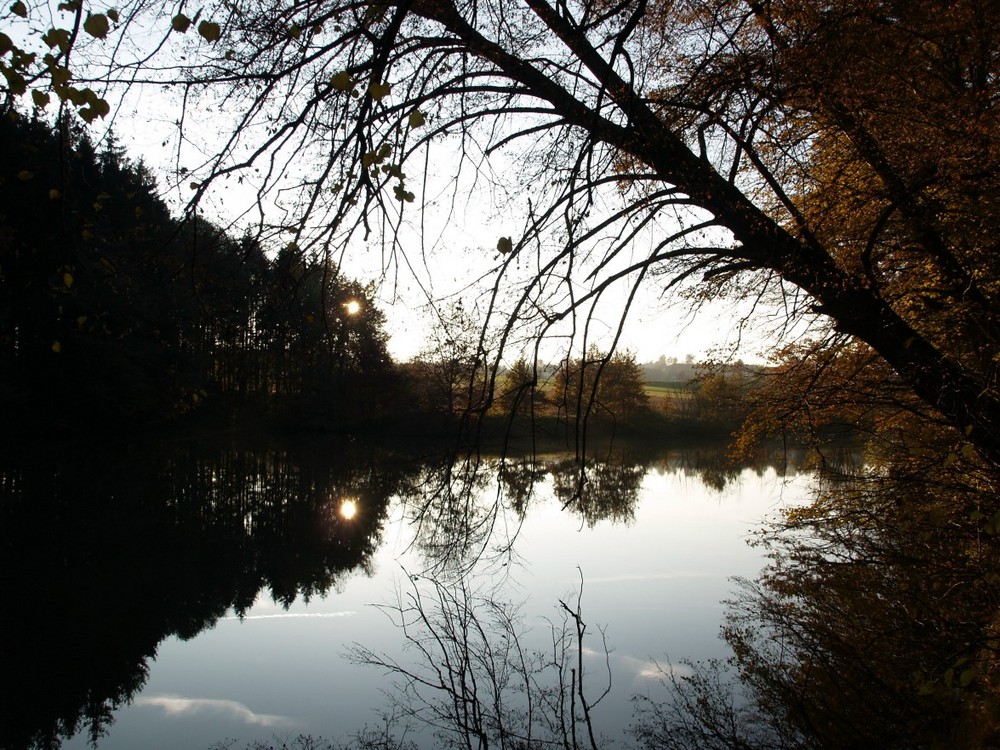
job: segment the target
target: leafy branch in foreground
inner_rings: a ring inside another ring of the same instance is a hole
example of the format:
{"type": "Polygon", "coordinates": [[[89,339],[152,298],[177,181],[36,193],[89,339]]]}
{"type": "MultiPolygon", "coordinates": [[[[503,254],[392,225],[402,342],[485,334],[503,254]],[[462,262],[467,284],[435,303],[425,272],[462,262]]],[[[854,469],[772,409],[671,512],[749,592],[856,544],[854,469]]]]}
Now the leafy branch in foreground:
{"type": "Polygon", "coordinates": [[[776,301],[778,329],[831,328],[877,352],[902,382],[994,465],[1000,462],[1000,394],[997,389],[997,210],[1000,200],[997,100],[1000,18],[994,3],[960,0],[943,13],[935,0],[843,0],[798,2],[605,0],[492,2],[457,0],[320,0],[216,2],[189,18],[169,3],[131,0],[115,11],[64,2],[54,36],[36,25],[49,15],[47,3],[17,1],[8,13],[30,39],[53,50],[40,58],[10,36],[0,38],[8,98],[44,97],[74,79],[82,117],[107,99],[85,93],[154,84],[177,92],[177,185],[191,186],[195,203],[216,186],[250,183],[261,233],[289,235],[303,250],[338,260],[375,241],[387,276],[452,250],[451,239],[430,227],[499,215],[503,224],[477,240],[489,261],[462,279],[469,289],[487,287],[486,322],[499,330],[498,346],[480,350],[498,360],[508,348],[529,351],[540,336],[563,336],[587,348],[603,330],[615,345],[641,287],[698,303],[731,294],[755,308],[776,301]],[[620,317],[608,324],[604,307],[616,289],[620,317]],[[198,115],[216,109],[217,132],[207,133],[198,115]]]}

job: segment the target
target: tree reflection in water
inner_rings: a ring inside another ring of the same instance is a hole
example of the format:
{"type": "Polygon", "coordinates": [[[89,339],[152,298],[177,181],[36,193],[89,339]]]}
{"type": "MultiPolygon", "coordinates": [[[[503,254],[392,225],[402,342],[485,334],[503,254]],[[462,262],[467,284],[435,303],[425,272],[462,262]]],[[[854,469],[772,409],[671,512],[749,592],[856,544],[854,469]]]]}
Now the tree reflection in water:
{"type": "MultiPolygon", "coordinates": [[[[529,643],[517,609],[497,591],[504,564],[514,558],[513,542],[532,504],[555,500],[585,525],[631,521],[646,474],[684,471],[720,488],[738,475],[715,450],[607,455],[582,465],[557,456],[406,463],[345,443],[290,449],[206,449],[182,443],[166,451],[135,449],[38,454],[30,460],[7,451],[1,471],[4,601],[26,611],[3,619],[3,673],[13,687],[3,705],[2,747],[51,747],[83,728],[96,739],[145,682],[148,661],[166,636],[192,637],[232,609],[243,614],[263,590],[284,605],[334,589],[346,572],[369,567],[392,496],[401,498],[425,567],[390,609],[419,660],[406,662],[363,648],[357,657],[397,673],[400,690],[389,721],[431,721],[441,744],[454,747],[520,747],[540,741],[565,747],[602,746],[598,708],[608,675],[584,671],[581,654],[604,647],[601,632],[586,628],[581,601],[561,604],[543,649],[529,643]]],[[[960,454],[941,464],[932,450],[926,464],[885,461],[837,480],[817,481],[815,501],[760,534],[772,561],[759,580],[744,582],[723,632],[736,653],[732,663],[698,665],[691,675],[665,670],[663,696],[638,703],[632,738],[642,748],[974,747],[995,744],[997,615],[1000,514],[983,504],[985,478],[960,454]]],[[[810,465],[811,456],[784,452],[750,464],[784,471],[810,465]]],[[[358,746],[401,746],[406,738],[367,732],[358,746]]]]}
{"type": "Polygon", "coordinates": [[[813,504],[788,512],[782,521],[762,531],[758,540],[769,550],[771,562],[757,581],[743,581],[740,595],[731,603],[724,635],[736,655],[732,663],[700,665],[692,677],[664,676],[670,699],[639,702],[635,738],[642,748],[712,749],[757,748],[980,748],[1000,745],[997,655],[1000,579],[997,508],[986,470],[940,444],[936,449],[885,458],[849,475],[827,476],[817,484],[813,504]]]}
{"type": "MultiPolygon", "coordinates": [[[[637,699],[631,738],[641,749],[700,750],[840,748],[975,748],[1000,746],[997,651],[1000,640],[1000,514],[985,471],[970,457],[940,447],[860,465],[856,457],[817,475],[813,503],[790,511],[757,538],[770,554],[770,563],[757,580],[742,582],[722,632],[735,654],[730,661],[688,665],[689,671],[664,668],[662,695],[637,699]]],[[[526,747],[538,742],[569,748],[598,746],[591,738],[594,698],[574,657],[585,650],[582,610],[563,605],[569,619],[554,626],[549,650],[526,649],[516,606],[467,583],[434,579],[401,596],[393,612],[418,660],[404,663],[364,648],[355,655],[363,662],[389,669],[400,679],[393,718],[409,717],[430,723],[442,747],[526,747]]],[[[650,464],[669,471],[673,457],[654,462],[628,460],[585,467],[556,461],[505,462],[499,469],[500,485],[515,513],[523,516],[531,500],[552,493],[590,525],[604,519],[631,519],[636,487],[650,464]]],[[[716,462],[687,455],[683,461],[701,463],[705,476],[725,480],[716,462]]]]}
{"type": "Polygon", "coordinates": [[[264,589],[282,605],[327,592],[347,571],[366,568],[376,547],[389,500],[405,478],[400,463],[341,444],[314,446],[310,450],[202,448],[183,443],[169,450],[67,446],[60,451],[4,451],[0,472],[3,596],[8,613],[2,620],[2,670],[7,688],[2,707],[0,747],[57,747],[62,740],[84,729],[94,741],[106,731],[115,709],[127,703],[144,684],[159,642],[171,635],[189,639],[231,610],[242,615],[264,589]],[[342,497],[355,497],[360,511],[350,521],[337,513],[342,497]]]}
{"type": "MultiPolygon", "coordinates": [[[[384,716],[386,727],[416,727],[432,736],[434,747],[465,748],[552,746],[596,749],[613,743],[601,735],[599,707],[613,679],[603,630],[586,627],[582,604],[582,584],[575,603],[559,602],[558,613],[544,637],[526,627],[520,606],[507,598],[502,573],[505,555],[513,555],[513,538],[533,504],[554,500],[589,527],[604,521],[626,523],[633,520],[643,480],[649,471],[695,473],[712,477],[712,484],[724,488],[727,478],[735,479],[746,466],[719,471],[724,461],[719,450],[687,454],[617,454],[582,463],[560,456],[496,460],[478,459],[437,471],[434,493],[413,493],[413,515],[422,525],[417,541],[428,567],[413,575],[386,611],[403,636],[404,646],[399,656],[359,644],[351,655],[357,662],[380,668],[395,677],[384,716]],[[604,651],[603,670],[584,669],[584,657],[604,651]]],[[[782,469],[786,469],[807,456],[783,454],[782,469]]],[[[762,459],[754,467],[760,470],[775,463],[762,459]]]]}

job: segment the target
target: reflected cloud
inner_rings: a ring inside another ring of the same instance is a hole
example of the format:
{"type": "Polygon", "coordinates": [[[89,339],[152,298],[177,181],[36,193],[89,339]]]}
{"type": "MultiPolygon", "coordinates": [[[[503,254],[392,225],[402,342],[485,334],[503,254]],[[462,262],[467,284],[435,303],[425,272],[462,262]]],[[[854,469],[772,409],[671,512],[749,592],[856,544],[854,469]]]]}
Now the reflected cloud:
{"type": "Polygon", "coordinates": [[[290,613],[286,612],[270,614],[250,615],[242,617],[236,616],[228,616],[219,619],[223,621],[230,620],[243,621],[260,620],[283,619],[318,619],[339,618],[352,616],[358,613],[355,611],[338,611],[340,612],[318,613],[290,613]]]}
{"type": "Polygon", "coordinates": [[[645,679],[658,680],[664,678],[681,678],[693,676],[694,672],[691,667],[685,664],[673,664],[669,662],[659,662],[651,660],[644,660],[628,656],[619,656],[618,659],[626,670],[635,674],[635,679],[645,679]]]}
{"type": "MultiPolygon", "coordinates": [[[[631,676],[633,680],[654,680],[689,677],[694,675],[694,671],[688,664],[675,664],[668,662],[661,662],[650,659],[641,659],[631,656],[611,653],[610,658],[613,664],[613,672],[617,675],[631,676]]],[[[609,656],[604,651],[584,646],[581,650],[572,646],[569,651],[581,653],[583,657],[592,660],[604,661],[609,656]]]]}
{"type": "Polygon", "coordinates": [[[686,578],[701,578],[716,575],[705,571],[679,571],[675,572],[645,573],[624,574],[611,576],[595,577],[587,577],[585,581],[587,585],[598,583],[638,582],[642,581],[675,579],[686,578]]]}
{"type": "Polygon", "coordinates": [[[189,698],[173,695],[161,695],[157,696],[141,696],[135,700],[135,705],[161,708],[169,716],[184,716],[209,714],[237,721],[249,726],[270,727],[290,727],[295,725],[295,721],[285,716],[265,714],[257,714],[244,704],[233,700],[200,698],[189,698]]]}

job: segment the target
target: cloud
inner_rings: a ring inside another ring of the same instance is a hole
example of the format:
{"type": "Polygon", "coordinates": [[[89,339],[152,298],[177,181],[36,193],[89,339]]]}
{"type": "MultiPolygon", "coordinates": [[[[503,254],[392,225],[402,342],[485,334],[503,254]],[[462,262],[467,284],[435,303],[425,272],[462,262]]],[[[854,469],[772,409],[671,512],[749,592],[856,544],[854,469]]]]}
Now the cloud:
{"type": "Polygon", "coordinates": [[[338,618],[352,616],[358,613],[355,611],[338,611],[340,612],[318,613],[295,613],[283,612],[271,614],[253,615],[245,616],[241,618],[237,616],[231,616],[220,618],[222,620],[232,620],[249,621],[254,620],[316,618],[338,618]]]}
{"type": "Polygon", "coordinates": [[[225,718],[251,726],[268,727],[290,727],[296,723],[290,718],[285,716],[256,713],[244,704],[233,700],[201,698],[187,698],[180,696],[165,694],[166,695],[141,696],[135,700],[135,705],[156,707],[161,709],[169,716],[181,716],[210,715],[225,718]]]}

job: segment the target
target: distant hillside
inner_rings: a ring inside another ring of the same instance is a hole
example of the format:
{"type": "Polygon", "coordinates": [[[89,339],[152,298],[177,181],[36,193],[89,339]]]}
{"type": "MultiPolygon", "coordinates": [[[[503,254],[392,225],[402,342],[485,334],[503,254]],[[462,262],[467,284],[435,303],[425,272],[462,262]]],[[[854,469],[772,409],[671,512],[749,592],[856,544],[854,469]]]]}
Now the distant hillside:
{"type": "Polygon", "coordinates": [[[673,382],[680,381],[685,382],[691,380],[697,375],[696,364],[691,362],[666,361],[662,356],[658,361],[641,364],[645,381],[669,381],[673,382]]]}

